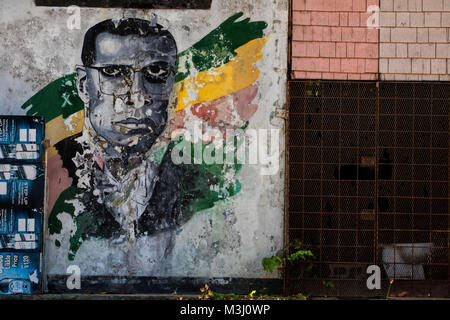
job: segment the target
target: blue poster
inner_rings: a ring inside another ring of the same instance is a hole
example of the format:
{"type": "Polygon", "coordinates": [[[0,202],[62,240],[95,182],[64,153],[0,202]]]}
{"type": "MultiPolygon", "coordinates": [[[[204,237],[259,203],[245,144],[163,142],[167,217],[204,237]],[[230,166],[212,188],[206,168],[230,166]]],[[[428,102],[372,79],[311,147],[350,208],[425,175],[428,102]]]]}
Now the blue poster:
{"type": "Polygon", "coordinates": [[[45,137],[45,120],[40,117],[16,116],[0,116],[0,294],[33,294],[40,293],[42,270],[43,234],[43,215],[45,180],[44,168],[42,162],[44,151],[43,141],[45,137]]]}
{"type": "Polygon", "coordinates": [[[18,116],[0,116],[0,163],[4,162],[9,163],[39,163],[41,159],[44,149],[42,142],[45,137],[45,123],[42,117],[18,116]]]}
{"type": "Polygon", "coordinates": [[[10,253],[0,252],[0,294],[32,294],[39,293],[41,281],[42,253],[10,253]]]}
{"type": "Polygon", "coordinates": [[[39,208],[43,205],[45,181],[44,168],[39,164],[0,164],[0,207],[23,208],[39,208]]]}
{"type": "Polygon", "coordinates": [[[43,219],[42,211],[38,209],[22,209],[0,208],[0,250],[31,252],[42,252],[42,217],[43,219]]]}

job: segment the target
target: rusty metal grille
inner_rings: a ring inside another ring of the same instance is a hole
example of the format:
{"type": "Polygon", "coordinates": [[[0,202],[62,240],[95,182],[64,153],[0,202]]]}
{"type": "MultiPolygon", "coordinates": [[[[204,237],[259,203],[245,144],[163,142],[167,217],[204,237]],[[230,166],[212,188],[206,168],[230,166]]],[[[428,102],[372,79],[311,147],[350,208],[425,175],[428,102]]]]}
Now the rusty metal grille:
{"type": "Polygon", "coordinates": [[[315,255],[308,264],[301,262],[289,265],[285,271],[286,290],[289,294],[301,292],[305,294],[323,296],[383,296],[388,293],[415,296],[450,296],[449,151],[449,108],[450,88],[448,83],[309,81],[289,81],[288,91],[289,109],[288,149],[288,200],[286,237],[290,243],[297,239],[315,255]],[[369,276],[366,271],[369,265],[378,265],[381,270],[381,289],[368,290],[366,283],[369,276]]]}

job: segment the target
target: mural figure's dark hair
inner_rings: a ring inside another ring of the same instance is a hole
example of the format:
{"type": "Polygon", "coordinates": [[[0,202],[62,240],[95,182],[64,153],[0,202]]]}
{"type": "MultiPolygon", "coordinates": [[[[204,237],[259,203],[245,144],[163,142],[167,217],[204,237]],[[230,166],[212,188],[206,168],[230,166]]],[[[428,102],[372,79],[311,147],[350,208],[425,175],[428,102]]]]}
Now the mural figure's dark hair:
{"type": "Polygon", "coordinates": [[[176,41],[170,32],[159,24],[155,24],[148,20],[133,18],[126,18],[128,19],[121,20],[116,23],[111,20],[106,20],[99,23],[90,28],[86,33],[84,39],[81,58],[84,66],[90,66],[95,62],[96,54],[96,39],[99,34],[105,32],[112,34],[125,36],[128,35],[135,35],[143,37],[153,35],[164,36],[172,40],[176,46],[176,41]]]}

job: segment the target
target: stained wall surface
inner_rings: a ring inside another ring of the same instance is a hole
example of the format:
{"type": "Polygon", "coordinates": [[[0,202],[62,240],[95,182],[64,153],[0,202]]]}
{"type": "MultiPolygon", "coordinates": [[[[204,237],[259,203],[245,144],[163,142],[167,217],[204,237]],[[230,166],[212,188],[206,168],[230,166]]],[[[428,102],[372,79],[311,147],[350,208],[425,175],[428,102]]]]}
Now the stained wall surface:
{"type": "Polygon", "coordinates": [[[84,8],[36,7],[32,0],[19,1],[4,0],[0,14],[0,80],[0,114],[39,114],[46,118],[46,134],[51,144],[48,154],[47,274],[65,279],[69,265],[79,266],[82,276],[192,277],[247,278],[278,277],[266,273],[261,266],[262,258],[280,253],[283,247],[284,173],[284,121],[272,115],[275,110],[284,106],[287,66],[288,1],[213,1],[210,10],[153,10],[84,8]],[[224,163],[219,144],[214,145],[211,136],[218,142],[227,129],[241,130],[245,148],[257,140],[256,149],[247,150],[247,160],[239,162],[234,159],[237,147],[225,150],[224,154],[232,153],[231,161],[224,163]],[[99,27],[86,55],[81,59],[83,41],[88,28],[107,20],[105,24],[99,27]],[[170,32],[163,33],[154,28],[157,23],[170,32]],[[131,19],[142,19],[148,22],[137,24],[131,19]],[[197,128],[203,135],[196,139],[197,128]]]}

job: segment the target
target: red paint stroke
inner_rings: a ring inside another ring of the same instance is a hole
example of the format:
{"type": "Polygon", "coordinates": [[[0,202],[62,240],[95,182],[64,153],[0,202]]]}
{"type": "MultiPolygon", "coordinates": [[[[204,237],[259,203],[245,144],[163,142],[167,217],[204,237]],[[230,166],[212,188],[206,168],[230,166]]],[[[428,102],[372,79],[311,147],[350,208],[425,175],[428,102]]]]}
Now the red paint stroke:
{"type": "Polygon", "coordinates": [[[258,105],[254,104],[250,104],[255,98],[258,91],[258,87],[256,85],[252,85],[233,94],[234,105],[241,119],[246,122],[251,118],[258,109],[258,105]]]}
{"type": "MultiPolygon", "coordinates": [[[[226,139],[226,129],[237,129],[250,119],[258,109],[258,104],[250,104],[255,98],[259,88],[255,85],[251,85],[243,89],[232,94],[211,101],[199,103],[192,106],[191,109],[192,114],[206,122],[210,127],[219,129],[226,139]],[[235,116],[237,112],[238,117],[235,116]]],[[[178,119],[178,126],[181,126],[181,121],[183,120],[178,119]]],[[[212,139],[208,139],[203,143],[209,143],[212,139]]]]}
{"type": "Polygon", "coordinates": [[[47,164],[48,180],[49,197],[48,198],[48,214],[52,211],[54,205],[61,193],[66,189],[72,185],[73,179],[69,177],[69,174],[67,169],[63,167],[63,162],[59,154],[56,154],[49,159],[47,164]]]}
{"type": "Polygon", "coordinates": [[[236,126],[240,120],[245,122],[249,120],[257,110],[258,106],[255,104],[250,104],[254,99],[258,91],[258,87],[255,85],[251,85],[230,95],[225,96],[214,100],[193,105],[191,108],[192,114],[207,122],[212,127],[228,126],[231,128],[236,128],[236,126]],[[236,110],[240,119],[237,119],[233,113],[236,110]]]}
{"type": "Polygon", "coordinates": [[[186,111],[185,109],[181,109],[183,110],[176,111],[175,116],[174,118],[170,120],[169,124],[171,128],[171,131],[173,131],[186,128],[185,127],[185,122],[188,122],[189,120],[190,119],[186,119],[186,111]]]}

